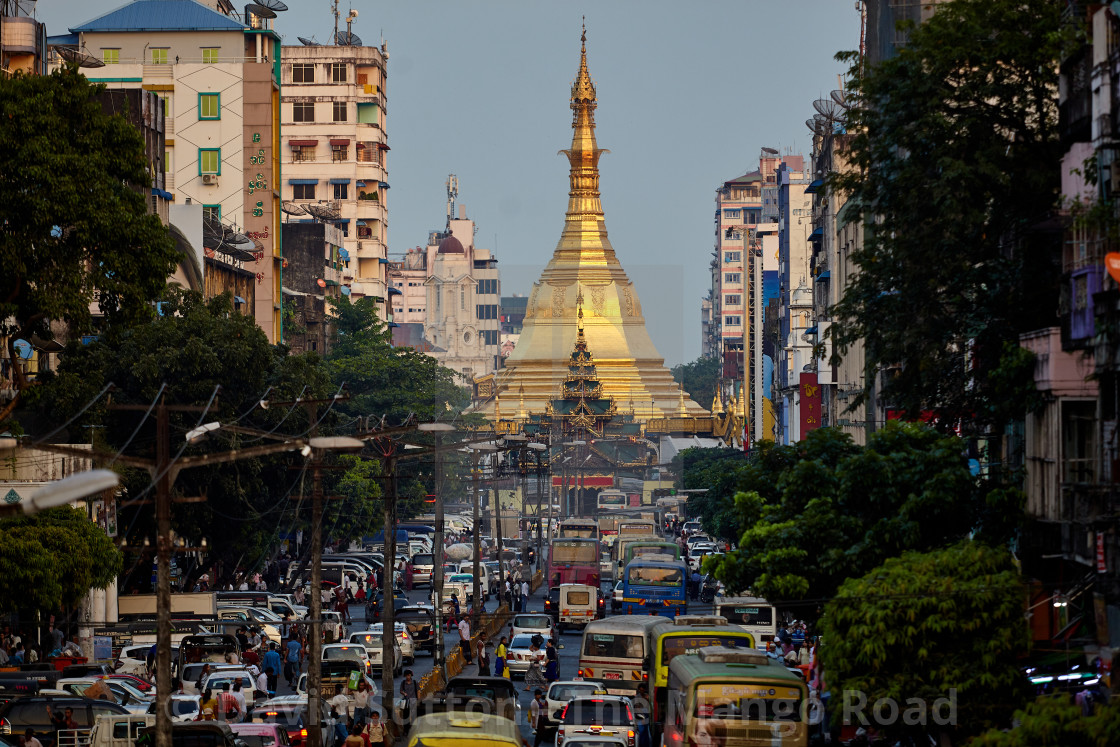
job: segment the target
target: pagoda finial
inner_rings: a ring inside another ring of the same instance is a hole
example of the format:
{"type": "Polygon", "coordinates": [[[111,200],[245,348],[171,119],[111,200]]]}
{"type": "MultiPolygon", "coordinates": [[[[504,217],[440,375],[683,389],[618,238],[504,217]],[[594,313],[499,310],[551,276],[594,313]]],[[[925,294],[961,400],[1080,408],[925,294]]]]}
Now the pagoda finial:
{"type": "Polygon", "coordinates": [[[584,298],[582,292],[582,288],[580,288],[577,294],[577,337],[583,337],[584,332],[583,321],[584,316],[583,311],[583,304],[584,298]]]}
{"type": "Polygon", "coordinates": [[[571,89],[570,107],[573,112],[573,138],[570,150],[562,151],[570,161],[570,181],[569,202],[566,221],[579,223],[584,220],[602,221],[603,213],[600,198],[598,160],[605,151],[597,147],[594,131],[594,112],[597,106],[596,90],[589,73],[586,50],[586,26],[584,22],[581,35],[581,51],[579,68],[571,89]]]}

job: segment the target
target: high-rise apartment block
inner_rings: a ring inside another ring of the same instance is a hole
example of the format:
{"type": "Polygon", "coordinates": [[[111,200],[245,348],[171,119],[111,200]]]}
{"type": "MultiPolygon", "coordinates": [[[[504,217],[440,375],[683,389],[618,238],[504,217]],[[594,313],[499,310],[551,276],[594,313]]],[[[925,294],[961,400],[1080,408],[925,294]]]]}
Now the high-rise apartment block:
{"type": "MultiPolygon", "coordinates": [[[[343,284],[350,287],[352,298],[371,296],[382,300],[382,319],[391,320],[387,274],[387,199],[389,186],[386,172],[385,93],[387,50],[383,47],[333,44],[283,47],[281,110],[284,122],[281,149],[284,177],[280,188],[288,210],[305,211],[310,204],[342,229],[343,284]]],[[[292,215],[288,220],[316,220],[316,216],[292,215]]],[[[354,40],[352,35],[340,40],[354,40]]]]}

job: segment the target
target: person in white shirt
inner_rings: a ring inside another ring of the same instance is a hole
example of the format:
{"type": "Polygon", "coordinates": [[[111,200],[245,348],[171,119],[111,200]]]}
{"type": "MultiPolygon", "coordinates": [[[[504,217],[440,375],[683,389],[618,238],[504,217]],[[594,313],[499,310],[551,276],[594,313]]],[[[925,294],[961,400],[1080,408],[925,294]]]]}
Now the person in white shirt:
{"type": "Polygon", "coordinates": [[[342,685],[338,685],[335,695],[328,702],[330,708],[334,711],[337,716],[338,720],[335,727],[339,739],[344,741],[348,735],[346,726],[349,715],[349,699],[346,694],[346,688],[342,685]]]}
{"type": "Polygon", "coordinates": [[[521,585],[520,592],[522,599],[522,611],[527,612],[529,607],[530,587],[527,580],[522,580],[521,585]]]}
{"type": "Polygon", "coordinates": [[[460,647],[464,660],[468,663],[472,663],[470,633],[470,625],[466,615],[463,615],[458,623],[458,627],[460,638],[460,647]]]}

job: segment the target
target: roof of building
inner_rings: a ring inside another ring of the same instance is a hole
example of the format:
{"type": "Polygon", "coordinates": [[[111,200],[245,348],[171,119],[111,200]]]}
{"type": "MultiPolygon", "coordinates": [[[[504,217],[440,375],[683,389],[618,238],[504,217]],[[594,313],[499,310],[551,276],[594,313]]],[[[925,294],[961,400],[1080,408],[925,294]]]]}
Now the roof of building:
{"type": "Polygon", "coordinates": [[[463,246],[459,240],[453,236],[448,236],[441,241],[438,247],[437,253],[442,254],[449,254],[453,253],[460,254],[466,254],[463,246]]]}
{"type": "Polygon", "coordinates": [[[762,180],[762,176],[760,171],[756,170],[725,182],[725,186],[740,184],[745,184],[758,182],[762,180]]]}
{"type": "Polygon", "coordinates": [[[195,0],[135,0],[77,27],[69,28],[73,32],[203,31],[240,31],[246,28],[242,23],[212,9],[195,0]]]}

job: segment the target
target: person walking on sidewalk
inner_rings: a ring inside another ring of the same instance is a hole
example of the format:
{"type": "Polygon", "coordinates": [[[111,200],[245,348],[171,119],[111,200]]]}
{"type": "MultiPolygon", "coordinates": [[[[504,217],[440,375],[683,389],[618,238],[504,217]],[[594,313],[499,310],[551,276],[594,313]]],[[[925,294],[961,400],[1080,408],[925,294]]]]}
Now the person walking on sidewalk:
{"type": "Polygon", "coordinates": [[[470,624],[467,616],[462,616],[459,621],[458,627],[460,638],[460,646],[462,654],[466,663],[472,663],[472,658],[470,634],[470,624]]]}

